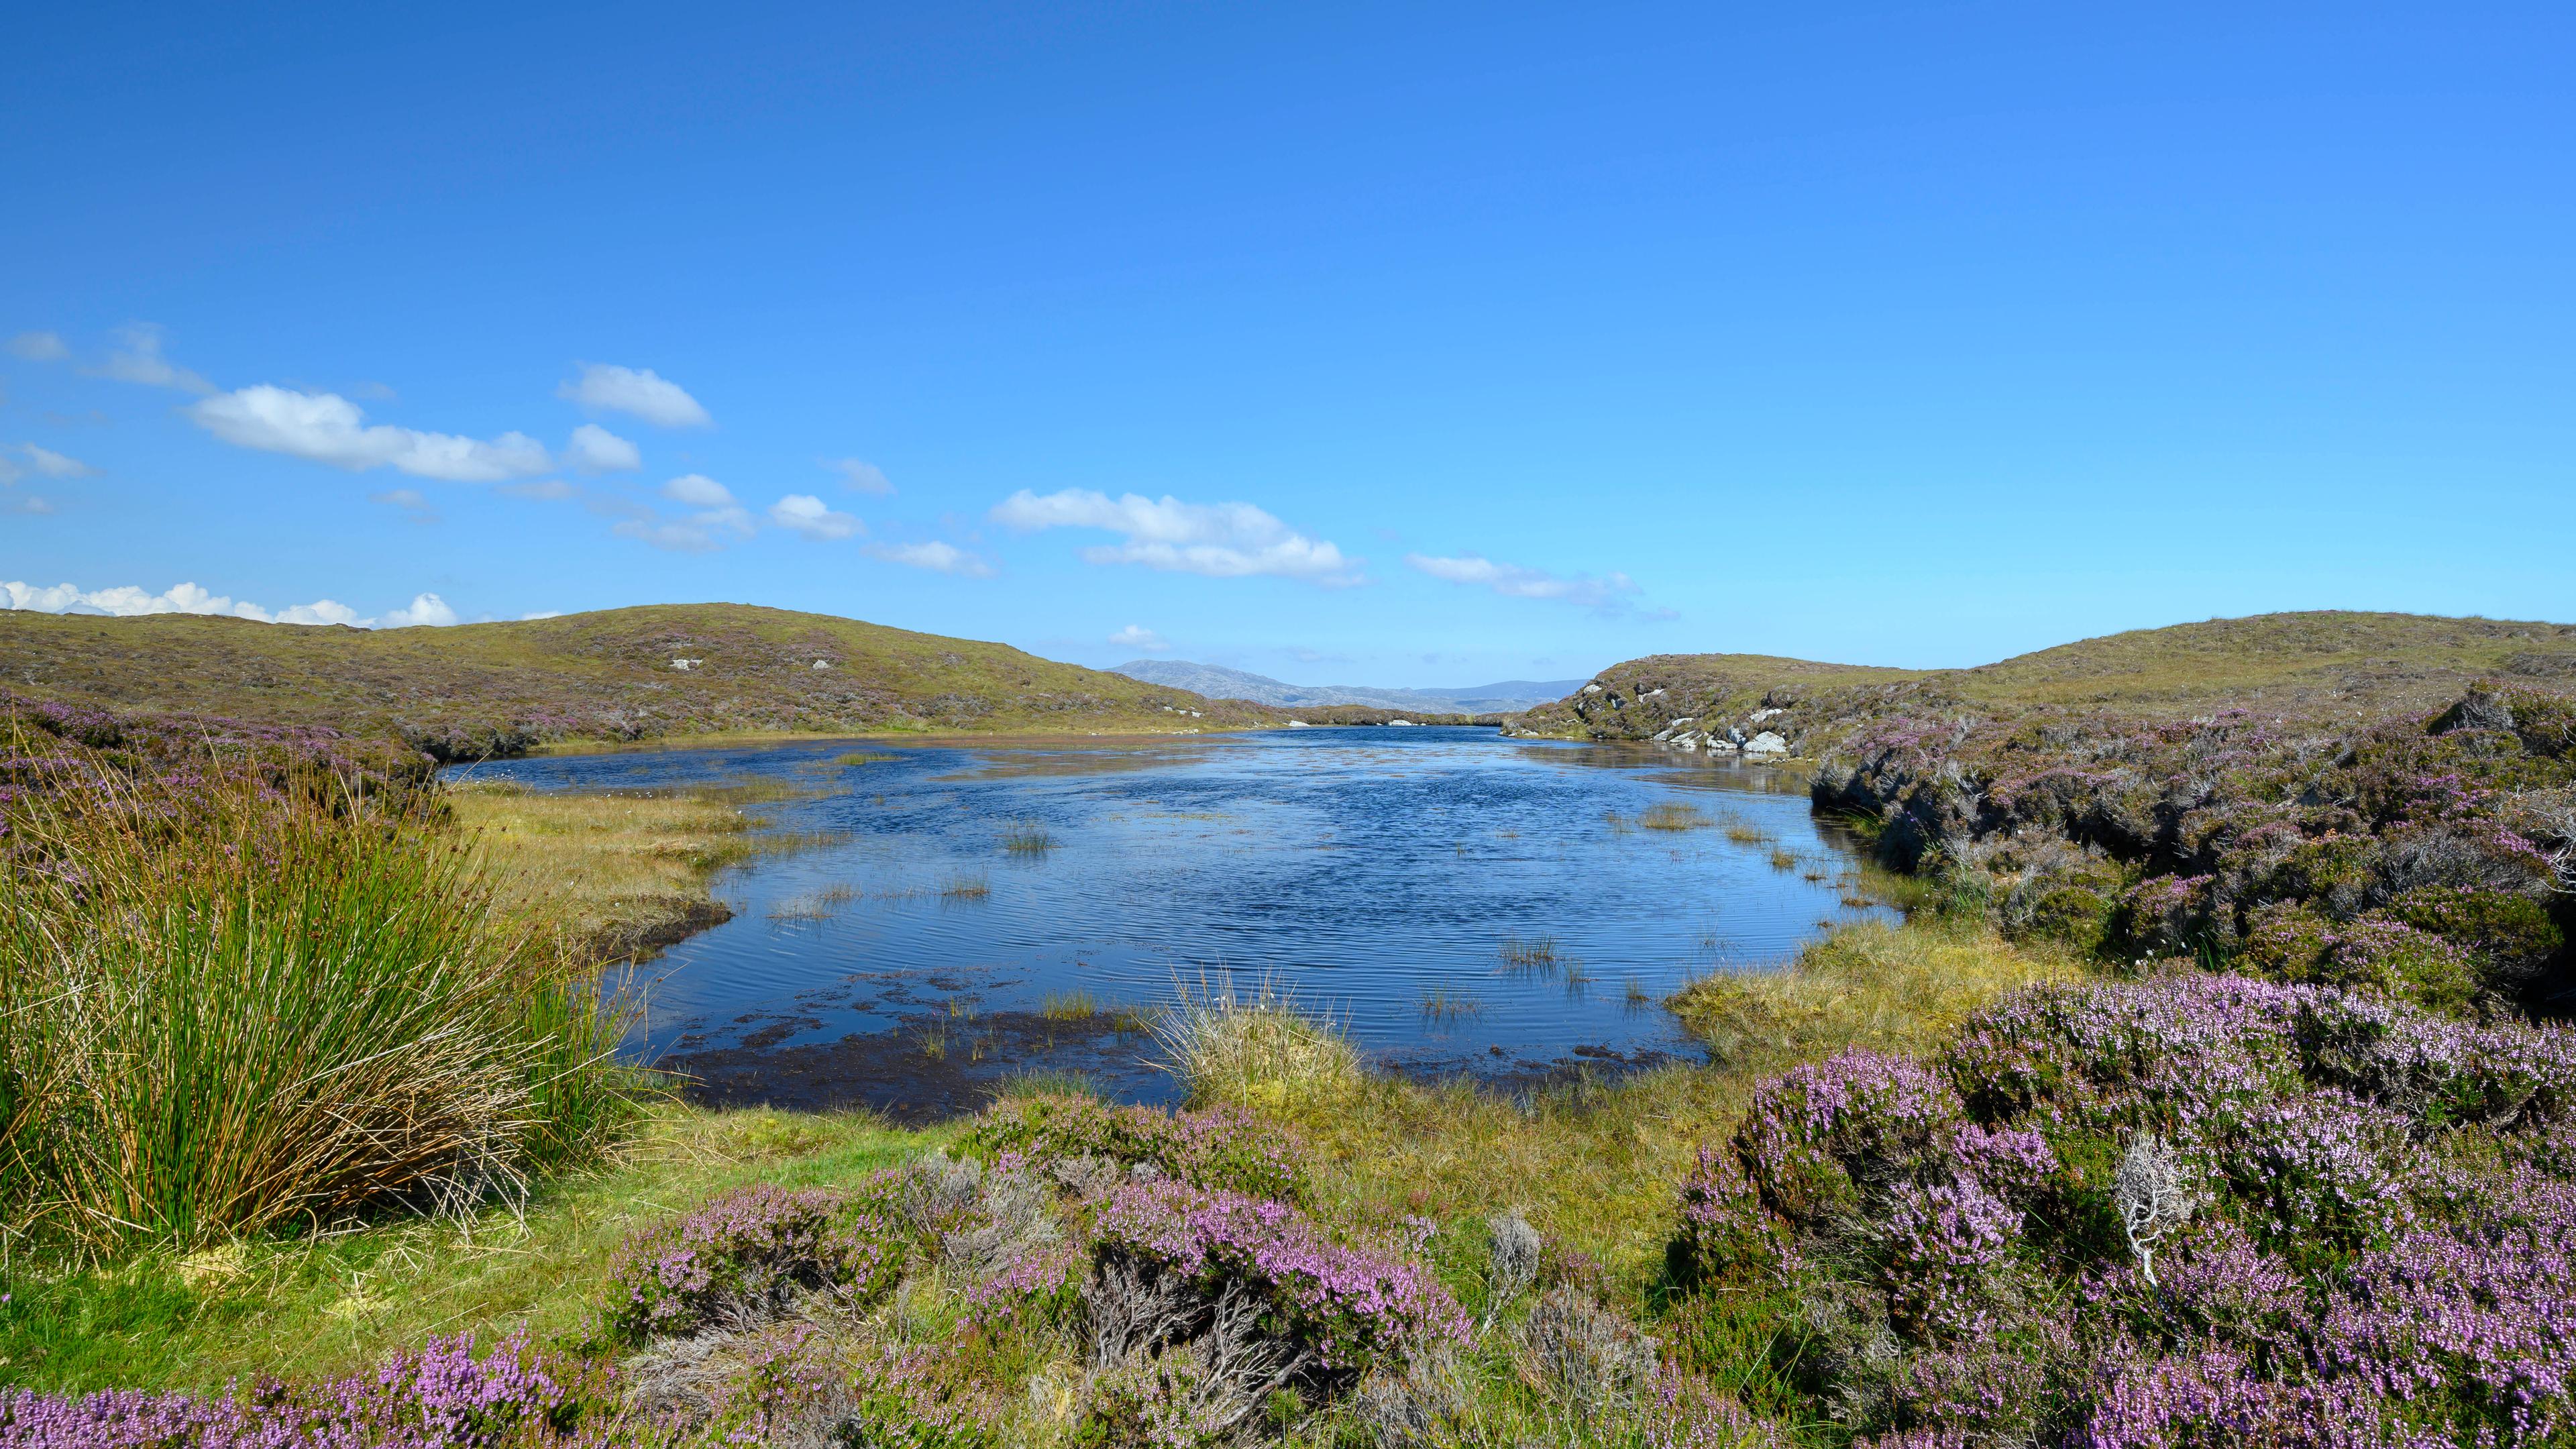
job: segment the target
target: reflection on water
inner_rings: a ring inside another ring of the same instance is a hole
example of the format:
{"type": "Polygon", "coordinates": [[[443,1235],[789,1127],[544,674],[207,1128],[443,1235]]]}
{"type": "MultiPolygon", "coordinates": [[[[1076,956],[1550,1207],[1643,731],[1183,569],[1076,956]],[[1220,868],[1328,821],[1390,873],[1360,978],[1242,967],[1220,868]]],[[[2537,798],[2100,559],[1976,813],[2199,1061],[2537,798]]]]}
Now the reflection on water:
{"type": "Polygon", "coordinates": [[[1038,1064],[1080,1067],[1128,1097],[1163,1094],[1134,1014],[1203,983],[1268,984],[1332,1015],[1378,1060],[1408,1070],[1510,1077],[1692,1054],[1659,1001],[1697,974],[1779,962],[1828,924],[1884,911],[1851,896],[1851,859],[1809,814],[1802,779],[1787,770],[1701,762],[1660,750],[1507,740],[1483,729],[1289,730],[1154,743],[851,745],[822,743],[539,759],[479,765],[474,773],[546,788],[628,788],[767,779],[822,793],[759,806],[779,829],[814,833],[829,844],[741,866],[716,882],[737,916],[657,960],[645,1052],[704,1074],[716,1098],[871,1103],[913,1112],[964,1106],[996,1072],[1038,1064]]]}

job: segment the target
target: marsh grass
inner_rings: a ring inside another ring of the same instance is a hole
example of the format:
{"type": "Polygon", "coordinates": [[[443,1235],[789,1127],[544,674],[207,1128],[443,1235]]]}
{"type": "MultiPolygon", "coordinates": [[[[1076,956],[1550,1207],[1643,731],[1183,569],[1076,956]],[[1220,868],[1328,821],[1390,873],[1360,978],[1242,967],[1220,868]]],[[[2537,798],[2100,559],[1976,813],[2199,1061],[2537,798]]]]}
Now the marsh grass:
{"type": "Polygon", "coordinates": [[[14,869],[0,911],[0,1216],[15,1232],[101,1250],[149,1241],[192,1245],[299,1224],[330,1225],[389,1206],[464,1213],[493,1193],[516,1196],[530,1171],[574,1155],[619,1113],[628,1074],[610,1059],[629,1017],[536,929],[502,911],[472,852],[426,819],[379,816],[319,781],[288,789],[219,776],[177,783],[112,781],[94,793],[40,798],[13,813],[14,869]]]}
{"type": "Polygon", "coordinates": [[[1440,985],[1424,988],[1419,1011],[1424,1019],[1434,1021],[1452,1021],[1482,1015],[1483,1004],[1475,999],[1452,992],[1440,985]]]}
{"type": "Polygon", "coordinates": [[[1768,853],[1768,863],[1775,870],[1786,872],[1797,870],[1801,862],[1800,855],[1784,846],[1774,845],[1768,853]]]}
{"type": "Polygon", "coordinates": [[[1048,1021],[1069,1023],[1087,1021],[1099,1014],[1100,1006],[1088,991],[1077,988],[1065,992],[1048,994],[1043,998],[1040,1010],[1041,1017],[1048,1021]]]}
{"type": "Polygon", "coordinates": [[[766,914],[771,921],[784,923],[809,923],[829,920],[843,908],[860,897],[861,892],[857,886],[844,881],[817,891],[802,894],[773,903],[766,914]]]}
{"type": "Polygon", "coordinates": [[[988,898],[991,891],[989,879],[979,876],[975,877],[962,877],[952,880],[941,889],[940,896],[943,901],[956,902],[979,902],[988,898]]]}
{"type": "Polygon", "coordinates": [[[1153,1035],[1163,1055],[1160,1065],[1182,1083],[1192,1100],[1228,1100],[1280,1109],[1348,1093],[1367,1078],[1359,1053],[1329,1016],[1309,1012],[1266,980],[1249,995],[1238,992],[1229,978],[1212,985],[1203,979],[1195,990],[1179,989],[1174,1003],[1153,1024],[1153,1035]]]}
{"type": "Polygon", "coordinates": [[[1731,843],[1747,846],[1756,846],[1770,844],[1775,837],[1744,821],[1736,820],[1727,824],[1724,829],[1725,836],[1731,843]]]}
{"type": "Polygon", "coordinates": [[[1053,849],[1057,843],[1051,833],[1041,824],[1033,820],[1013,822],[1006,828],[1001,838],[1003,849],[1012,855],[1028,857],[1042,856],[1053,849]]]}
{"type": "Polygon", "coordinates": [[[834,757],[830,763],[837,766],[856,767],[876,763],[895,761],[901,757],[891,753],[875,751],[855,751],[834,757]]]}
{"type": "Polygon", "coordinates": [[[1649,807],[1638,815],[1636,824],[1645,829],[1673,832],[1679,832],[1705,828],[1715,823],[1697,807],[1685,802],[1663,802],[1649,807]]]}
{"type": "Polygon", "coordinates": [[[1504,970],[1516,973],[1541,973],[1555,969],[1559,963],[1557,944],[1553,936],[1522,937],[1515,934],[1506,937],[1498,948],[1504,970]]]}

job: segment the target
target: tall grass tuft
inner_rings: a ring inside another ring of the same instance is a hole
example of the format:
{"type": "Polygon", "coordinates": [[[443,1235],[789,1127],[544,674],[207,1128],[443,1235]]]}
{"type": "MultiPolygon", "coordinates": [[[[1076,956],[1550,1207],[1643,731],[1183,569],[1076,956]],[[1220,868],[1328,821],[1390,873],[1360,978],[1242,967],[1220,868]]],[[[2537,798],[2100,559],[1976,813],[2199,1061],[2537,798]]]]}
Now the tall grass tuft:
{"type": "Polygon", "coordinates": [[[1183,1082],[1193,1102],[1230,1102],[1281,1109],[1344,1097],[1361,1087],[1365,1073],[1357,1050],[1331,1020],[1308,1014],[1267,983],[1250,995],[1239,994],[1229,982],[1179,992],[1179,1000],[1154,1024],[1153,1033],[1163,1052],[1163,1066],[1183,1082]]]}
{"type": "Polygon", "coordinates": [[[324,1224],[383,1205],[460,1209],[520,1184],[529,1170],[576,1154],[626,1108],[611,1052],[627,1022],[616,1002],[570,978],[551,948],[496,911],[467,851],[417,818],[384,815],[328,788],[284,788],[220,773],[153,781],[103,773],[83,788],[21,798],[9,813],[0,905],[0,1223],[101,1248],[142,1239],[189,1244],[301,1222],[324,1224]]]}

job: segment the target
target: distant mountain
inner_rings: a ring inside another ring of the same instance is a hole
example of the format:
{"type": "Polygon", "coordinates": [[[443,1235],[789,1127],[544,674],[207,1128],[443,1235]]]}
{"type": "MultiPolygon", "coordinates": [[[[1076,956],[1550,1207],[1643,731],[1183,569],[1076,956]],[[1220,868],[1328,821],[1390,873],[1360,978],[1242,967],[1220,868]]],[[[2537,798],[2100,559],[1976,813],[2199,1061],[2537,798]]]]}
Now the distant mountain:
{"type": "Polygon", "coordinates": [[[1558,700],[1581,686],[1585,681],[1510,681],[1453,689],[1402,689],[1337,685],[1302,686],[1243,671],[1192,662],[1139,659],[1114,667],[1110,672],[1152,684],[1191,691],[1211,699],[1237,699],[1279,707],[1358,705],[1385,709],[1474,714],[1511,712],[1558,700]]]}

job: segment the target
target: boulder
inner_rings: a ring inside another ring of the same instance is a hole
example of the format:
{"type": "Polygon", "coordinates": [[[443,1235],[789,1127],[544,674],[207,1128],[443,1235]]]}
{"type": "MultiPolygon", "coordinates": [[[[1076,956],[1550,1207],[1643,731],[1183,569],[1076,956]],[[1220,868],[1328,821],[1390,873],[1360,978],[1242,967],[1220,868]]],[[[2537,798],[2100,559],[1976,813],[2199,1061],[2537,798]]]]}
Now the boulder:
{"type": "Polygon", "coordinates": [[[1768,731],[1762,731],[1743,743],[1742,750],[1747,757],[1762,755],[1785,755],[1789,752],[1787,742],[1778,734],[1768,731]]]}

